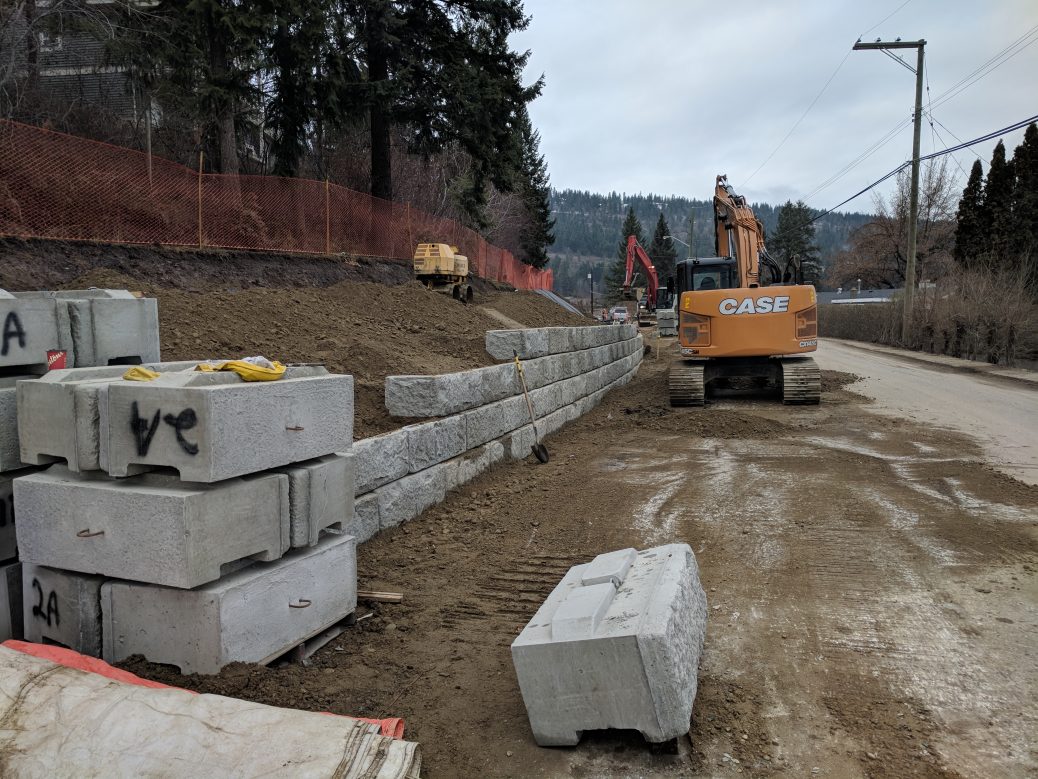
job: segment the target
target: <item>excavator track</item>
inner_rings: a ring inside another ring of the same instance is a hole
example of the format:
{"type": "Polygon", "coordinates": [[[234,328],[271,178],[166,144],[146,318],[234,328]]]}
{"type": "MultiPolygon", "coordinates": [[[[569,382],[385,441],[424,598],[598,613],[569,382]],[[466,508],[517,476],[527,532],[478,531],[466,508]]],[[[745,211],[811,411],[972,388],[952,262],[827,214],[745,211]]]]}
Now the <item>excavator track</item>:
{"type": "Polygon", "coordinates": [[[703,406],[705,402],[704,364],[692,362],[678,362],[671,365],[668,383],[670,405],[675,406],[703,406]]]}
{"type": "Polygon", "coordinates": [[[783,403],[793,405],[810,405],[819,404],[821,391],[820,370],[816,362],[812,358],[798,357],[780,359],[782,374],[783,403]]]}

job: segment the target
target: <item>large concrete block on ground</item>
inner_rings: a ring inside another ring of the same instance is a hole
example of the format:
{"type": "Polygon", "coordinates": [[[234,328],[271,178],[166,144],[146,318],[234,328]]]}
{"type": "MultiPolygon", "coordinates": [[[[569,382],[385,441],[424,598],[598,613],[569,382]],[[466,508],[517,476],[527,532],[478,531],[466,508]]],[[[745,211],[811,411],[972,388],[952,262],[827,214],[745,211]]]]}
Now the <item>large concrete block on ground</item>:
{"type": "Polygon", "coordinates": [[[274,473],[233,479],[212,485],[179,481],[171,472],[153,473],[117,480],[98,472],[76,474],[59,465],[14,481],[18,547],[22,560],[61,569],[187,588],[218,579],[222,566],[245,559],[276,560],[289,548],[289,501],[288,476],[274,473]]]}
{"type": "Polygon", "coordinates": [[[466,438],[466,449],[472,449],[500,437],[530,421],[529,411],[524,398],[520,395],[465,412],[460,416],[465,420],[466,438]]]}
{"type": "Polygon", "coordinates": [[[48,352],[67,348],[68,336],[62,337],[63,328],[59,326],[57,306],[53,299],[16,297],[0,289],[0,369],[21,368],[26,373],[42,373],[48,369],[48,352]]]}
{"type": "Polygon", "coordinates": [[[355,461],[352,452],[322,457],[274,470],[288,476],[290,531],[290,545],[295,548],[315,545],[325,530],[342,532],[353,516],[355,493],[355,461]]]}
{"type": "Polygon", "coordinates": [[[440,417],[454,414],[514,395],[520,390],[514,366],[510,363],[471,370],[431,376],[388,376],[385,381],[386,407],[392,415],[404,417],[440,417]]]}
{"type": "Polygon", "coordinates": [[[17,562],[0,565],[0,641],[11,639],[22,639],[23,633],[21,563],[17,562]]]}
{"type": "Polygon", "coordinates": [[[354,515],[352,521],[348,523],[345,532],[355,538],[358,544],[365,542],[377,534],[380,528],[379,509],[379,497],[376,491],[364,495],[356,499],[354,506],[354,515]]]}
{"type": "MultiPolygon", "coordinates": [[[[29,380],[19,382],[17,389],[18,423],[19,428],[18,455],[23,463],[38,465],[64,460],[72,471],[96,470],[100,469],[100,401],[102,386],[121,380],[127,369],[125,365],[53,370],[40,377],[23,377],[29,380]]],[[[191,371],[198,363],[194,361],[166,363],[148,363],[145,367],[160,372],[191,371]]]]}
{"type": "Polygon", "coordinates": [[[466,450],[466,420],[461,414],[404,428],[407,432],[408,462],[409,472],[415,473],[459,455],[466,450]]]}
{"type": "Polygon", "coordinates": [[[359,440],[353,445],[352,451],[356,459],[357,474],[356,479],[356,494],[361,495],[404,476],[409,472],[408,451],[408,435],[406,428],[381,435],[359,440]]]}
{"type": "Polygon", "coordinates": [[[37,643],[56,643],[86,655],[100,657],[102,650],[102,627],[100,597],[100,588],[106,577],[80,574],[27,563],[22,564],[23,619],[25,640],[37,643]]]}
{"type": "Polygon", "coordinates": [[[322,540],[317,546],[296,552],[274,563],[254,565],[203,587],[187,590],[111,580],[101,587],[104,660],[115,663],[140,653],[150,661],[175,665],[184,673],[216,673],[225,665],[234,661],[250,663],[267,662],[347,616],[357,608],[356,545],[354,537],[333,535],[322,540]]]}
{"type": "Polygon", "coordinates": [[[445,482],[445,487],[447,491],[455,489],[472,480],[497,463],[504,459],[505,452],[504,445],[499,441],[492,441],[467,452],[446,463],[445,482]]]}
{"type": "Polygon", "coordinates": [[[378,489],[380,529],[396,526],[419,515],[428,508],[444,500],[446,493],[446,481],[447,465],[441,464],[384,485],[378,489]]]}
{"type": "Polygon", "coordinates": [[[108,403],[101,402],[101,464],[112,476],[124,476],[157,466],[175,467],[183,480],[209,483],[298,462],[349,449],[353,440],[353,376],[328,374],[324,367],[290,367],[281,380],[266,382],[242,382],[234,373],[167,373],[150,382],[119,381],[103,387],[108,403]]]}
{"type": "Polygon", "coordinates": [[[698,667],[706,628],[706,601],[693,552],[687,544],[672,544],[638,552],[632,549],[600,555],[589,564],[572,567],[512,645],[513,661],[534,737],[541,746],[575,745],[584,731],[606,729],[636,729],[650,742],[662,742],[687,733],[697,686],[698,667]]]}

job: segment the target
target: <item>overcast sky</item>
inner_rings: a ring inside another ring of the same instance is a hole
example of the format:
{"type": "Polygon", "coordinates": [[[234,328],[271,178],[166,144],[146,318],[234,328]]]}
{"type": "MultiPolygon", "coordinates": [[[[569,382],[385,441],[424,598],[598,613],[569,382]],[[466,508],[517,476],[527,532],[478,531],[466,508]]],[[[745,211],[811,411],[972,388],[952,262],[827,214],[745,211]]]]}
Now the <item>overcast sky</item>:
{"type": "MultiPolygon", "coordinates": [[[[889,142],[831,186],[817,188],[912,114],[914,75],[879,51],[848,52],[858,37],[926,41],[926,70],[938,137],[923,123],[922,153],[977,137],[1038,113],[1038,0],[908,0],[879,0],[867,3],[838,0],[754,0],[736,5],[695,0],[525,0],[525,10],[533,18],[528,30],[513,37],[515,48],[532,50],[527,78],[546,77],[544,92],[530,107],[555,188],[709,197],[716,173],[727,173],[739,192],[753,200],[777,203],[799,198],[816,208],[831,207],[911,157],[912,131],[910,121],[889,142]],[[950,87],[1021,38],[1019,46],[1033,42],[984,78],[944,102],[937,101],[950,87]],[[754,174],[812,102],[835,70],[837,74],[803,121],[768,163],[754,174]]],[[[872,210],[871,195],[866,195],[840,210],[872,210]]],[[[954,156],[967,172],[977,156],[966,150],[954,156]]],[[[1005,136],[1008,154],[1023,138],[1020,131],[1005,136]]],[[[975,147],[986,164],[996,140],[975,147]]],[[[915,49],[899,52],[914,66],[915,49]]]]}

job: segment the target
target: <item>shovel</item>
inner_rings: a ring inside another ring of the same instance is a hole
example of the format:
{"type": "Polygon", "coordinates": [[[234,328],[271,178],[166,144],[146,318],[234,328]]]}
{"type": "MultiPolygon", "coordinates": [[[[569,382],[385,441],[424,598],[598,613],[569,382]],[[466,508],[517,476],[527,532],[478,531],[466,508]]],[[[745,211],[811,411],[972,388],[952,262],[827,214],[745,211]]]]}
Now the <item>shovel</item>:
{"type": "Polygon", "coordinates": [[[535,442],[531,447],[532,452],[541,464],[549,462],[549,454],[545,446],[539,442],[539,438],[536,421],[532,405],[528,393],[523,366],[518,357],[517,351],[513,350],[515,364],[520,380],[526,402],[529,412],[535,438],[535,442]]]}

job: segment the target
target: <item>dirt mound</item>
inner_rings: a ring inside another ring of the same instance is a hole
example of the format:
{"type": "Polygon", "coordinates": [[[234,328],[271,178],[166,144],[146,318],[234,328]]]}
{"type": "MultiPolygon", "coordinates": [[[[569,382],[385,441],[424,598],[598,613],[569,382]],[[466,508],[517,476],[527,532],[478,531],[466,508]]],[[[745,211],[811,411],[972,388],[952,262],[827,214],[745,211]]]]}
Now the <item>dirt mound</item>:
{"type": "Polygon", "coordinates": [[[145,246],[97,244],[86,242],[31,240],[0,238],[0,288],[18,290],[72,288],[71,282],[95,270],[122,274],[137,281],[136,289],[153,287],[199,290],[263,287],[297,287],[327,286],[348,280],[401,284],[412,280],[411,264],[404,260],[342,257],[145,246]]]}
{"type": "Polygon", "coordinates": [[[862,377],[856,374],[830,370],[821,370],[821,388],[823,393],[834,392],[862,380],[862,377]]]}

